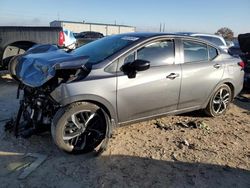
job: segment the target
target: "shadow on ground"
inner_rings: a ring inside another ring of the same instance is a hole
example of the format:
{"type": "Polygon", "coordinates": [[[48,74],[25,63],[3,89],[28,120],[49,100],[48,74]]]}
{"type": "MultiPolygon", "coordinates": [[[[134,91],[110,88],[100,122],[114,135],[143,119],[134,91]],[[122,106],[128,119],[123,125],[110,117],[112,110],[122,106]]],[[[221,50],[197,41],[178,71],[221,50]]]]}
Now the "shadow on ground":
{"type": "MultiPolygon", "coordinates": [[[[94,157],[90,155],[80,156],[64,155],[51,157],[34,172],[24,180],[18,180],[17,178],[20,171],[10,170],[4,166],[0,166],[0,181],[4,187],[11,186],[17,186],[21,184],[26,187],[223,187],[227,188],[232,187],[250,187],[250,172],[246,170],[217,165],[198,163],[192,163],[164,161],[138,157],[115,155],[94,157]]],[[[1,160],[7,156],[0,156],[1,160]]],[[[10,156],[8,161],[11,161],[10,156]]]]}
{"type": "Polygon", "coordinates": [[[250,112],[250,90],[243,90],[236,98],[234,101],[234,104],[241,108],[250,112]]]}

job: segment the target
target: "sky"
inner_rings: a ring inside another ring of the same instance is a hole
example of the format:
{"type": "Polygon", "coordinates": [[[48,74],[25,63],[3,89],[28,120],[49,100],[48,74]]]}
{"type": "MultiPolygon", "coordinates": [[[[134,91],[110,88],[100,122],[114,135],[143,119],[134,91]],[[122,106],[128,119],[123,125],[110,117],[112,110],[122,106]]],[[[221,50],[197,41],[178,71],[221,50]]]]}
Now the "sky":
{"type": "Polygon", "coordinates": [[[128,25],[136,27],[137,31],[160,31],[160,25],[164,26],[166,32],[183,32],[188,31],[192,32],[215,33],[220,27],[227,27],[233,30],[235,34],[250,32],[250,0],[238,0],[236,1],[224,0],[144,0],[88,0],[8,0],[0,0],[0,26],[48,26],[50,21],[59,20],[86,22],[104,23],[128,25]]]}

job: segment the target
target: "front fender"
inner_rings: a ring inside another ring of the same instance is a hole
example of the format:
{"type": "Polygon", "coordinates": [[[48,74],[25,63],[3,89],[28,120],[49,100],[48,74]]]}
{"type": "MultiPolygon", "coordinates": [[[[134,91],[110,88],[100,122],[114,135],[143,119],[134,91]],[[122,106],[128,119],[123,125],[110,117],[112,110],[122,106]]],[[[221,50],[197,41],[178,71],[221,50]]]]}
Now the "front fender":
{"type": "Polygon", "coordinates": [[[63,84],[57,88],[50,94],[54,100],[60,104],[61,106],[65,106],[75,102],[82,101],[87,101],[95,103],[98,105],[100,105],[106,108],[110,114],[111,118],[112,119],[116,122],[113,123],[117,124],[118,122],[118,118],[117,114],[116,105],[102,97],[102,96],[94,94],[82,94],[72,95],[67,91],[69,91],[67,87],[63,84]]]}

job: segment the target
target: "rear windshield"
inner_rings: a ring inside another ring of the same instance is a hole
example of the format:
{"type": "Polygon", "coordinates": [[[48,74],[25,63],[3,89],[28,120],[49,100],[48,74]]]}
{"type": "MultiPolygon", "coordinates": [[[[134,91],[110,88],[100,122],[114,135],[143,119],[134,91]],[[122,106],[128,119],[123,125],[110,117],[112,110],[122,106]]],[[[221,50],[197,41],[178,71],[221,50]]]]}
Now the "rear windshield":
{"type": "Polygon", "coordinates": [[[136,37],[121,35],[112,35],[114,36],[105,37],[82,46],[71,52],[77,56],[88,56],[89,58],[89,62],[93,64],[96,64],[102,61],[121,50],[126,47],[136,42],[140,38],[136,37]]]}

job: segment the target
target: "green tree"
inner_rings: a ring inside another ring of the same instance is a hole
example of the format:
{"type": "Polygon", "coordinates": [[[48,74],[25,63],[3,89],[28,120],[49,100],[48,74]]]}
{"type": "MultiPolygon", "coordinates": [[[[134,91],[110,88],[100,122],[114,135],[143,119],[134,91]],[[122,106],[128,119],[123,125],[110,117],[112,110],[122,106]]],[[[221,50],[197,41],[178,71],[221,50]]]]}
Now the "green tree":
{"type": "Polygon", "coordinates": [[[228,40],[232,40],[234,36],[234,33],[233,32],[230,28],[224,27],[221,28],[214,34],[219,35],[228,40]]]}

